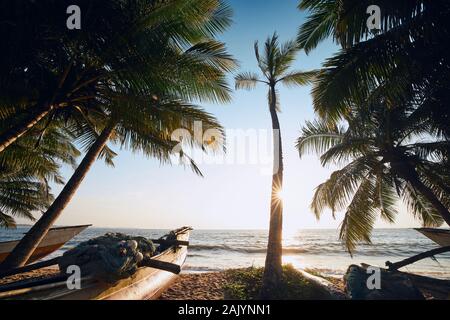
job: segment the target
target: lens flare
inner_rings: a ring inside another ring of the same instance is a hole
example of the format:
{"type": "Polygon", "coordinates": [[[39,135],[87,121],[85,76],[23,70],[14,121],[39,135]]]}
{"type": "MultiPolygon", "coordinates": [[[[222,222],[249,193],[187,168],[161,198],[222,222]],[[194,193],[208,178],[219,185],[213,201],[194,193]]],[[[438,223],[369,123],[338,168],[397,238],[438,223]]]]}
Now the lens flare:
{"type": "Polygon", "coordinates": [[[277,191],[276,194],[277,199],[282,201],[283,199],[284,201],[284,195],[285,197],[283,189],[281,189],[277,191]]]}

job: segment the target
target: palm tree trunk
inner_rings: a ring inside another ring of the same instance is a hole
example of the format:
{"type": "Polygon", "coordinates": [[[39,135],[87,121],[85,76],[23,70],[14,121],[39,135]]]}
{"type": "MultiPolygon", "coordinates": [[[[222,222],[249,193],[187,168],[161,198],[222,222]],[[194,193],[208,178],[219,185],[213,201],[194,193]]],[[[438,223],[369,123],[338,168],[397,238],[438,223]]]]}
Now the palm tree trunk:
{"type": "Polygon", "coordinates": [[[273,290],[279,285],[282,280],[282,218],[283,204],[278,194],[282,190],[283,176],[283,167],[282,142],[279,122],[276,109],[276,95],[274,85],[271,88],[271,96],[270,111],[272,123],[274,150],[274,168],[272,180],[272,185],[270,211],[270,216],[269,235],[263,280],[260,295],[260,299],[269,299],[273,290]]]}
{"type": "Polygon", "coordinates": [[[50,104],[46,104],[42,107],[36,108],[36,110],[25,117],[22,121],[6,131],[0,134],[0,152],[4,151],[5,149],[23,135],[43,118],[54,108],[50,104]]]}
{"type": "Polygon", "coordinates": [[[405,161],[402,162],[392,163],[392,167],[401,177],[407,181],[420,193],[426,198],[435,209],[442,217],[446,223],[450,226],[450,213],[448,209],[442,203],[432,190],[422,182],[414,167],[405,161]]]}
{"type": "MultiPolygon", "coordinates": [[[[59,91],[55,91],[53,98],[49,100],[45,103],[34,108],[24,119],[14,126],[8,130],[0,134],[0,152],[3,152],[7,147],[13,143],[35,125],[51,111],[54,107],[53,102],[58,92],[59,91]]],[[[73,65],[71,61],[67,66],[59,79],[58,90],[60,90],[64,84],[71,69],[73,65]]]]}
{"type": "Polygon", "coordinates": [[[21,240],[11,253],[0,266],[2,270],[6,270],[23,266],[27,262],[34,251],[70,201],[93,164],[96,160],[109,139],[114,129],[115,124],[111,122],[104,129],[93,145],[92,145],[70,179],[53,203],[37,222],[21,240]]]}

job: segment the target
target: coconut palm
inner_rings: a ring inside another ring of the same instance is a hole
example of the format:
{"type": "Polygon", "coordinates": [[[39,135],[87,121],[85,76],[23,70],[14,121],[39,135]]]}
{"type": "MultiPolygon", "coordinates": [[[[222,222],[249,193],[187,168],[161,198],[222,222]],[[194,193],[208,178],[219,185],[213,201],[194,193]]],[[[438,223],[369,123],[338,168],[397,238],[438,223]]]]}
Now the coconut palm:
{"type": "Polygon", "coordinates": [[[299,30],[298,37],[299,45],[308,53],[315,48],[321,42],[327,38],[331,37],[335,42],[344,48],[349,48],[358,43],[373,37],[374,35],[388,32],[400,26],[410,23],[421,16],[425,15],[427,19],[434,19],[428,13],[432,11],[436,11],[440,8],[445,8],[445,1],[438,0],[432,2],[424,0],[401,0],[393,2],[386,0],[381,0],[374,3],[368,0],[301,0],[298,6],[299,9],[308,12],[308,16],[305,23],[303,23],[299,30]],[[382,10],[380,30],[372,30],[368,29],[367,24],[368,17],[367,8],[375,3],[382,10]]]}
{"type": "Polygon", "coordinates": [[[331,37],[344,49],[326,61],[313,90],[314,108],[321,117],[334,121],[342,118],[348,110],[350,100],[357,96],[360,100],[368,95],[376,87],[399,106],[404,102],[427,97],[427,103],[422,105],[423,110],[422,115],[429,118],[446,136],[450,136],[449,128],[444,119],[450,119],[448,108],[441,108],[450,101],[448,90],[450,83],[450,61],[448,53],[448,39],[450,35],[450,24],[448,18],[450,11],[450,3],[444,0],[430,1],[419,0],[403,1],[376,1],[381,10],[381,29],[374,32],[367,28],[367,9],[373,2],[354,0],[302,0],[298,8],[309,11],[308,19],[300,28],[298,40],[300,46],[309,52],[325,39],[331,37]]]}
{"type": "Polygon", "coordinates": [[[257,62],[262,75],[249,72],[239,74],[235,77],[236,89],[244,89],[249,90],[255,88],[260,83],[268,86],[268,102],[272,123],[274,151],[274,167],[272,181],[272,188],[270,204],[270,222],[267,252],[261,297],[266,298],[270,297],[270,291],[279,284],[282,278],[282,212],[283,208],[281,199],[279,195],[282,189],[283,181],[283,165],[282,142],[280,130],[280,126],[277,114],[280,110],[277,86],[283,84],[289,87],[306,85],[310,83],[315,75],[314,71],[302,72],[304,71],[290,71],[289,69],[294,61],[299,49],[294,41],[289,41],[281,45],[279,43],[277,33],[265,40],[264,51],[261,56],[260,53],[258,42],[255,42],[254,49],[257,62]]]}
{"type": "MultiPolygon", "coordinates": [[[[373,3],[366,1],[345,0],[341,1],[305,0],[298,5],[300,9],[309,11],[309,17],[299,30],[298,44],[308,52],[316,47],[324,39],[330,37],[342,47],[341,51],[325,61],[324,67],[318,75],[313,90],[314,107],[321,119],[319,123],[306,125],[298,146],[305,150],[315,143],[317,152],[338,150],[350,136],[355,144],[352,149],[346,141],[347,149],[337,156],[349,161],[352,155],[355,161],[367,156],[367,151],[374,152],[375,158],[366,159],[378,167],[378,176],[394,176],[396,194],[407,198],[412,211],[417,213],[420,208],[426,208],[430,216],[437,216],[449,223],[450,219],[446,197],[448,193],[448,152],[444,151],[450,135],[448,123],[449,115],[450,62],[446,41],[450,34],[449,14],[450,6],[447,1],[380,1],[376,3],[381,9],[381,29],[374,32],[367,28],[367,7],[373,3]],[[425,135],[432,141],[427,143],[412,143],[407,147],[403,145],[408,138],[417,138],[417,134],[425,135]],[[375,139],[376,134],[375,124],[388,130],[380,136],[387,138],[384,144],[375,139]],[[381,109],[362,108],[361,105],[381,105],[389,116],[383,119],[381,109]],[[348,122],[349,127],[339,130],[337,125],[341,119],[348,122]],[[439,160],[430,161],[429,156],[441,153],[439,160]],[[366,140],[364,153],[358,149],[363,140],[366,140]],[[366,122],[357,125],[354,118],[366,122]],[[363,112],[372,113],[364,117],[360,116],[363,112]],[[390,169],[386,174],[383,165],[390,169]],[[398,153],[394,156],[390,151],[398,153]]],[[[375,170],[369,174],[364,185],[361,181],[352,180],[348,190],[338,186],[344,178],[357,179],[343,169],[331,175],[329,181],[318,188],[313,203],[317,215],[326,206],[340,205],[340,209],[346,208],[345,200],[355,200],[348,207],[341,235],[353,248],[355,241],[368,239],[373,222],[380,204],[370,196],[370,187],[374,185],[375,170]],[[363,208],[363,200],[373,201],[373,205],[363,208]],[[356,191],[357,182],[361,183],[360,192],[356,191]],[[346,227],[351,225],[355,226],[354,232],[346,227]]],[[[367,164],[361,168],[353,169],[356,165],[348,165],[348,170],[368,170],[367,164]]],[[[324,163],[332,161],[331,157],[325,159],[327,152],[321,157],[324,163]]],[[[423,218],[424,224],[434,224],[430,220],[423,218]]],[[[377,197],[382,190],[372,196],[377,197]]]]}
{"type": "Polygon", "coordinates": [[[21,138],[6,151],[0,155],[0,226],[8,228],[16,227],[14,217],[19,217],[34,220],[33,213],[37,211],[45,211],[54,199],[49,186],[49,182],[60,184],[64,182],[59,172],[62,164],[76,166],[75,158],[80,154],[72,142],[74,135],[54,123],[45,128],[45,139],[42,138],[42,131],[37,126],[29,131],[26,135],[21,138]]]}
{"type": "MultiPolygon", "coordinates": [[[[92,165],[98,157],[110,153],[107,148],[108,141],[166,162],[175,150],[199,173],[198,169],[183,150],[174,149],[178,142],[172,140],[171,134],[175,129],[184,128],[191,131],[194,121],[201,121],[204,128],[217,128],[220,134],[224,134],[216,119],[196,106],[186,102],[194,100],[219,102],[227,102],[230,98],[229,89],[226,82],[225,73],[232,70],[235,65],[234,60],[227,54],[223,44],[214,40],[216,33],[224,29],[230,22],[229,8],[220,1],[207,0],[197,1],[184,0],[162,2],[137,1],[139,6],[127,6],[124,14],[135,24],[129,23],[133,28],[134,33],[126,34],[127,38],[122,39],[123,34],[115,35],[126,48],[128,54],[120,59],[114,58],[99,71],[107,76],[95,77],[95,88],[88,99],[79,99],[72,105],[79,110],[78,104],[89,103],[89,108],[80,112],[86,117],[85,123],[77,126],[79,139],[87,148],[85,156],[66,185],[50,207],[15,248],[1,266],[6,269],[23,265],[70,201],[92,165]],[[180,10],[184,10],[182,15],[176,15],[180,10]],[[91,106],[96,109],[92,115],[91,106]],[[90,120],[94,115],[95,121],[90,120]]],[[[205,149],[215,145],[208,142],[188,139],[184,139],[205,149]]],[[[116,1],[122,4],[130,4],[130,1],[116,1]]]]}
{"type": "MultiPolygon", "coordinates": [[[[0,4],[1,35],[6,46],[0,53],[0,119],[7,119],[11,125],[0,131],[0,152],[35,125],[44,119],[67,118],[79,113],[97,112],[99,94],[108,94],[102,90],[105,83],[126,82],[138,91],[140,81],[145,80],[161,84],[159,91],[177,92],[180,98],[221,100],[225,82],[221,74],[205,64],[199,69],[186,69],[183,62],[179,62],[179,53],[193,46],[191,53],[209,55],[223,49],[223,45],[214,40],[211,35],[229,25],[231,10],[222,0],[170,0],[164,1],[150,0],[103,0],[94,2],[87,0],[77,1],[82,13],[82,31],[68,30],[66,26],[66,9],[73,1],[44,0],[37,3],[24,0],[0,4]],[[184,90],[186,83],[191,81],[189,73],[194,71],[199,75],[206,73],[217,80],[221,77],[221,82],[212,82],[217,87],[211,87],[211,81],[196,81],[195,90],[184,90]],[[145,66],[154,64],[167,68],[165,73],[149,73],[145,66]],[[173,73],[178,73],[178,80],[170,82],[173,73]],[[164,56],[162,60],[150,60],[156,56],[164,56]]],[[[227,58],[215,61],[219,64],[228,63],[227,58]]],[[[186,60],[192,58],[186,53],[186,60]]]]}
{"type": "Polygon", "coordinates": [[[445,221],[450,225],[450,172],[449,168],[450,150],[450,143],[441,137],[431,136],[429,127],[424,121],[418,122],[416,116],[417,109],[406,106],[396,108],[388,107],[385,99],[378,99],[377,103],[363,104],[351,107],[352,111],[346,118],[346,125],[341,126],[322,120],[307,123],[303,128],[297,146],[301,155],[311,151],[320,154],[322,165],[344,165],[341,169],[333,172],[328,180],[317,187],[311,206],[318,219],[325,208],[330,208],[332,212],[345,210],[345,216],[341,226],[340,236],[351,253],[354,249],[357,243],[361,241],[370,242],[371,231],[378,216],[389,222],[394,222],[397,211],[396,205],[399,198],[405,202],[410,212],[426,226],[439,226],[445,221]]]}

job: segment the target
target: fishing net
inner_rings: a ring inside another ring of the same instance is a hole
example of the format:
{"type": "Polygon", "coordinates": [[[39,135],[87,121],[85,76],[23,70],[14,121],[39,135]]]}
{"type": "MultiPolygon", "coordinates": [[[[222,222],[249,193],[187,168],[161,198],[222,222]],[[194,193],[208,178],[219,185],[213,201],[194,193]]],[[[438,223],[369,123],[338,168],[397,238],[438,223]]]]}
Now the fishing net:
{"type": "Polygon", "coordinates": [[[107,233],[105,235],[83,242],[74,248],[65,252],[58,262],[61,272],[65,272],[69,266],[74,265],[79,266],[83,277],[88,275],[107,282],[113,282],[130,276],[135,273],[139,266],[140,262],[151,257],[157,252],[153,242],[143,237],[134,237],[119,233],[107,233]]]}

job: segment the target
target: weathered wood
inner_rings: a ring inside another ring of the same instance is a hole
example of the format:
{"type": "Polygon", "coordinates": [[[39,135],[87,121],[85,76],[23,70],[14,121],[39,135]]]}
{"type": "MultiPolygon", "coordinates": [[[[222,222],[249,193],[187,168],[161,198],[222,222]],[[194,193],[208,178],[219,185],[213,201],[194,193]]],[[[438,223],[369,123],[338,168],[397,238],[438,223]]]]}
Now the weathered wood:
{"type": "Polygon", "coordinates": [[[407,273],[416,287],[425,292],[435,297],[433,298],[446,300],[450,299],[450,280],[437,279],[424,276],[416,275],[407,273]]]}
{"type": "Polygon", "coordinates": [[[158,260],[150,259],[143,261],[143,263],[139,266],[144,267],[149,267],[153,268],[170,272],[175,274],[179,274],[181,271],[181,267],[180,265],[167,262],[158,260]]]}
{"type": "Polygon", "coordinates": [[[151,241],[156,244],[161,244],[170,246],[174,245],[181,246],[189,246],[189,241],[174,240],[156,239],[152,239],[151,241]]]}
{"type": "MultiPolygon", "coordinates": [[[[0,272],[0,278],[36,270],[47,267],[59,264],[59,257],[52,259],[25,266],[12,269],[4,272],[0,272]]],[[[175,265],[172,265],[161,263],[155,260],[149,262],[147,266],[171,272],[176,274],[180,273],[180,268],[175,265]]],[[[173,240],[155,239],[150,240],[157,244],[162,244],[168,246],[188,246],[190,241],[173,240]]]]}
{"type": "MultiPolygon", "coordinates": [[[[21,300],[38,299],[91,300],[133,300],[156,299],[174,282],[178,276],[172,272],[179,273],[187,255],[187,247],[174,245],[168,248],[156,256],[152,257],[148,267],[144,266],[139,268],[136,273],[131,276],[113,283],[96,280],[91,277],[83,278],[81,288],[76,290],[70,290],[65,286],[66,282],[63,280],[55,278],[40,282],[36,279],[24,281],[20,283],[14,283],[15,287],[9,287],[7,292],[0,292],[0,299],[17,299],[21,300]],[[169,266],[170,272],[161,271],[161,266],[165,267],[169,266]],[[154,260],[167,263],[154,263],[154,260]],[[173,267],[174,264],[179,266],[179,268],[173,267]]],[[[176,232],[176,239],[182,241],[189,241],[189,228],[183,228],[174,231],[184,230],[180,232],[176,232]]],[[[168,239],[173,238],[173,232],[166,237],[168,239]]]]}
{"type": "Polygon", "coordinates": [[[1,278],[14,275],[31,271],[40,269],[46,267],[57,265],[59,260],[59,257],[48,260],[40,262],[33,264],[25,266],[12,269],[4,272],[0,272],[0,278],[1,278]]]}
{"type": "Polygon", "coordinates": [[[299,269],[298,271],[309,281],[315,286],[326,293],[329,297],[328,300],[343,300],[347,299],[347,298],[344,291],[338,289],[334,284],[324,278],[313,275],[303,270],[299,269]]]}
{"type": "Polygon", "coordinates": [[[27,288],[45,285],[48,284],[64,281],[68,278],[69,275],[57,275],[52,277],[41,279],[34,279],[24,280],[0,286],[0,292],[12,291],[27,288]]]}
{"type": "MultiPolygon", "coordinates": [[[[0,299],[14,299],[16,296],[33,294],[31,293],[35,292],[39,292],[45,290],[56,290],[67,287],[67,276],[57,276],[50,279],[44,279],[47,281],[34,281],[26,286],[20,286],[16,285],[11,289],[4,291],[0,291],[0,299]]],[[[82,286],[85,288],[94,285],[96,281],[90,277],[81,277],[82,286]]],[[[51,296],[59,296],[60,294],[56,293],[51,296]]],[[[64,290],[62,291],[65,293],[68,291],[64,290]]]]}
{"type": "Polygon", "coordinates": [[[450,252],[450,246],[446,246],[448,247],[442,247],[438,248],[425,252],[419,254],[414,256],[395,263],[393,263],[389,261],[386,262],[386,266],[387,266],[389,270],[397,270],[403,267],[424,259],[435,256],[436,255],[448,252],[450,252]]]}
{"type": "Polygon", "coordinates": [[[350,299],[357,300],[423,300],[425,299],[421,291],[417,288],[409,277],[399,272],[392,272],[384,269],[378,268],[380,271],[378,279],[372,276],[377,275],[367,271],[368,265],[363,265],[362,267],[355,265],[351,265],[348,269],[344,277],[344,281],[346,286],[346,291],[350,299]]]}
{"type": "Polygon", "coordinates": [[[434,242],[442,247],[450,246],[450,229],[446,229],[426,228],[416,228],[415,230],[419,232],[434,242]]]}
{"type": "MultiPolygon", "coordinates": [[[[29,260],[27,261],[26,265],[36,262],[57,250],[63,246],[67,242],[85,229],[91,225],[79,225],[81,226],[57,227],[51,228],[47,234],[39,245],[33,253],[29,260]]],[[[0,263],[4,261],[14,249],[18,244],[21,240],[14,240],[10,241],[6,241],[0,242],[0,263]]],[[[2,267],[3,271],[8,271],[7,268],[2,267]]],[[[29,233],[27,232],[25,235],[29,233]]]]}
{"type": "MultiPolygon", "coordinates": [[[[420,290],[429,294],[438,299],[450,299],[450,280],[438,279],[409,273],[393,270],[381,269],[382,271],[389,272],[393,274],[398,274],[406,276],[410,279],[414,286],[416,286],[420,290]]],[[[365,270],[371,265],[364,264],[360,264],[365,270]]]]}

